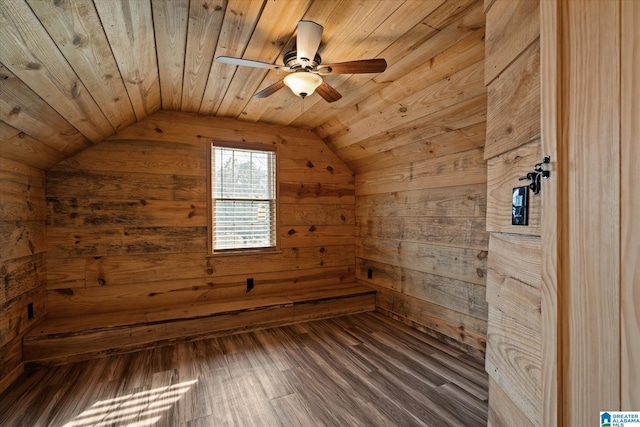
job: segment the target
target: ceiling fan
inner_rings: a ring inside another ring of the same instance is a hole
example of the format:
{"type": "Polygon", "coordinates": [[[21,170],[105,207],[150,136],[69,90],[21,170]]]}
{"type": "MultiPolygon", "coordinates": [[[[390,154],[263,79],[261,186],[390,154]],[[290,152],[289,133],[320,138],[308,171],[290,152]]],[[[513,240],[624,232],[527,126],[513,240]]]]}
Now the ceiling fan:
{"type": "Polygon", "coordinates": [[[303,98],[317,91],[320,96],[328,102],[335,102],[343,96],[323,80],[322,76],[334,74],[380,73],[386,70],[387,64],[385,59],[368,59],[329,64],[322,64],[318,52],[324,27],[312,21],[300,20],[297,29],[296,45],[294,49],[284,54],[283,60],[285,65],[280,65],[238,58],[222,56],[215,58],[219,62],[233,65],[246,66],[284,71],[290,73],[281,80],[256,93],[253,97],[260,98],[266,98],[286,86],[290,88],[294,94],[303,98]]]}

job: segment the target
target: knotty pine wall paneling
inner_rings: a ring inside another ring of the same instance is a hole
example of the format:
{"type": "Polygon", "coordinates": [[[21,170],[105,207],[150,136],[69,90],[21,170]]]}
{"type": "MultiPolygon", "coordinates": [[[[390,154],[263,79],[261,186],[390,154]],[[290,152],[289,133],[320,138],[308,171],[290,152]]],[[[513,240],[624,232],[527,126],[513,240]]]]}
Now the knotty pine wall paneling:
{"type": "MultiPolygon", "coordinates": [[[[377,288],[379,310],[454,344],[483,353],[485,347],[487,310],[485,291],[488,234],[485,229],[486,213],[486,163],[483,158],[486,124],[486,89],[483,78],[485,21],[482,0],[465,1],[425,2],[420,9],[427,10],[430,4],[436,8],[432,14],[397,39],[391,47],[380,53],[390,64],[387,70],[374,79],[379,91],[364,102],[357,101],[357,91],[345,91],[340,107],[341,114],[333,116],[311,109],[306,117],[316,133],[356,174],[356,229],[357,257],[356,275],[359,283],[377,288]]],[[[350,87],[370,87],[359,76],[351,76],[346,83],[350,87]]],[[[416,4],[408,2],[397,8],[394,20],[407,13],[416,4]]]]}
{"type": "Polygon", "coordinates": [[[73,314],[143,310],[230,298],[242,298],[246,293],[246,278],[253,277],[255,285],[252,295],[303,287],[355,282],[355,196],[353,174],[319,138],[309,131],[248,123],[184,113],[162,111],[128,128],[124,131],[64,161],[47,171],[47,257],[48,299],[51,317],[64,317],[73,314]],[[280,253],[207,257],[207,158],[211,141],[249,142],[279,147],[279,227],[280,253]]]}
{"type": "Polygon", "coordinates": [[[377,308],[384,313],[418,327],[447,341],[481,353],[485,347],[487,308],[485,297],[486,265],[488,235],[485,230],[486,182],[486,167],[480,148],[461,153],[413,162],[401,167],[356,175],[356,196],[357,276],[360,281],[377,289],[377,308]]]}
{"type": "Polygon", "coordinates": [[[37,168],[12,160],[0,157],[0,393],[23,372],[22,355],[22,338],[27,331],[46,315],[45,238],[45,172],[37,168]],[[28,305],[32,304],[33,316],[30,320],[28,305]]]}
{"type": "Polygon", "coordinates": [[[413,325],[452,343],[482,353],[485,347],[487,308],[485,299],[486,262],[488,235],[485,230],[486,182],[486,167],[480,147],[461,152],[433,157],[426,155],[421,159],[415,155],[402,166],[394,164],[384,169],[359,173],[356,177],[356,198],[357,276],[358,280],[377,289],[377,308],[384,313],[413,325]]]}
{"type": "Polygon", "coordinates": [[[511,222],[512,188],[527,185],[529,181],[518,181],[542,160],[540,137],[540,45],[539,2],[528,0],[496,0],[486,2],[487,26],[485,76],[487,87],[487,131],[484,157],[487,161],[487,230],[491,232],[489,243],[487,286],[487,298],[489,309],[487,340],[486,369],[490,377],[489,412],[489,425],[495,427],[507,425],[540,426],[542,414],[542,322],[541,313],[542,293],[541,264],[541,209],[540,196],[529,192],[529,226],[513,226],[511,222]]]}

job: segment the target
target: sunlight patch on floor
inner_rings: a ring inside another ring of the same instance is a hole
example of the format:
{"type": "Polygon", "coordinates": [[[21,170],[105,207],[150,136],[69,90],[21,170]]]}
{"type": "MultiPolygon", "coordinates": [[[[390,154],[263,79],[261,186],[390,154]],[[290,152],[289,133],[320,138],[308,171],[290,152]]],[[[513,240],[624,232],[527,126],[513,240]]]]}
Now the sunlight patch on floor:
{"type": "Polygon", "coordinates": [[[134,427],[153,426],[162,417],[162,413],[169,410],[198,380],[192,380],[175,384],[129,394],[99,401],[95,403],[88,409],[84,411],[73,420],[64,425],[64,427],[84,427],[93,426],[97,427],[111,425],[134,427]]]}

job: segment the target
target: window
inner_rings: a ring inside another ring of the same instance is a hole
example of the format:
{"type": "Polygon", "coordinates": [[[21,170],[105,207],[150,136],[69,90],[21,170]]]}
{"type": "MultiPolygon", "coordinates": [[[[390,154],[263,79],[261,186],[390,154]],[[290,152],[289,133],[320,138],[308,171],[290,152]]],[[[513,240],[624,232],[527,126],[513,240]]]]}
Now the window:
{"type": "Polygon", "coordinates": [[[212,219],[212,244],[213,252],[240,250],[276,249],[276,151],[261,150],[212,145],[211,159],[212,219]]]}

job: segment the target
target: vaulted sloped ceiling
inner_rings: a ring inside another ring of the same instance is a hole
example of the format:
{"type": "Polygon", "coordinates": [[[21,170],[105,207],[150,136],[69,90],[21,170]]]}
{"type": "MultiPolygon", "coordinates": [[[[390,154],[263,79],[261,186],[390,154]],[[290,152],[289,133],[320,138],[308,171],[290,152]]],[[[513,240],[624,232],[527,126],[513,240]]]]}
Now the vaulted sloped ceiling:
{"type": "Polygon", "coordinates": [[[46,170],[54,164],[162,109],[313,129],[355,171],[366,171],[400,162],[419,153],[424,157],[435,150],[454,151],[457,143],[483,145],[485,129],[486,95],[483,83],[484,33],[483,1],[477,0],[64,0],[0,0],[0,156],[46,170]],[[281,64],[283,54],[292,47],[297,24],[300,19],[316,21],[325,27],[319,52],[324,63],[371,58],[385,58],[389,65],[381,74],[331,75],[324,79],[344,96],[339,101],[329,104],[316,94],[302,101],[286,88],[265,99],[252,98],[255,93],[282,78],[282,72],[257,68],[237,67],[216,62],[213,58],[223,55],[281,64]]]}

